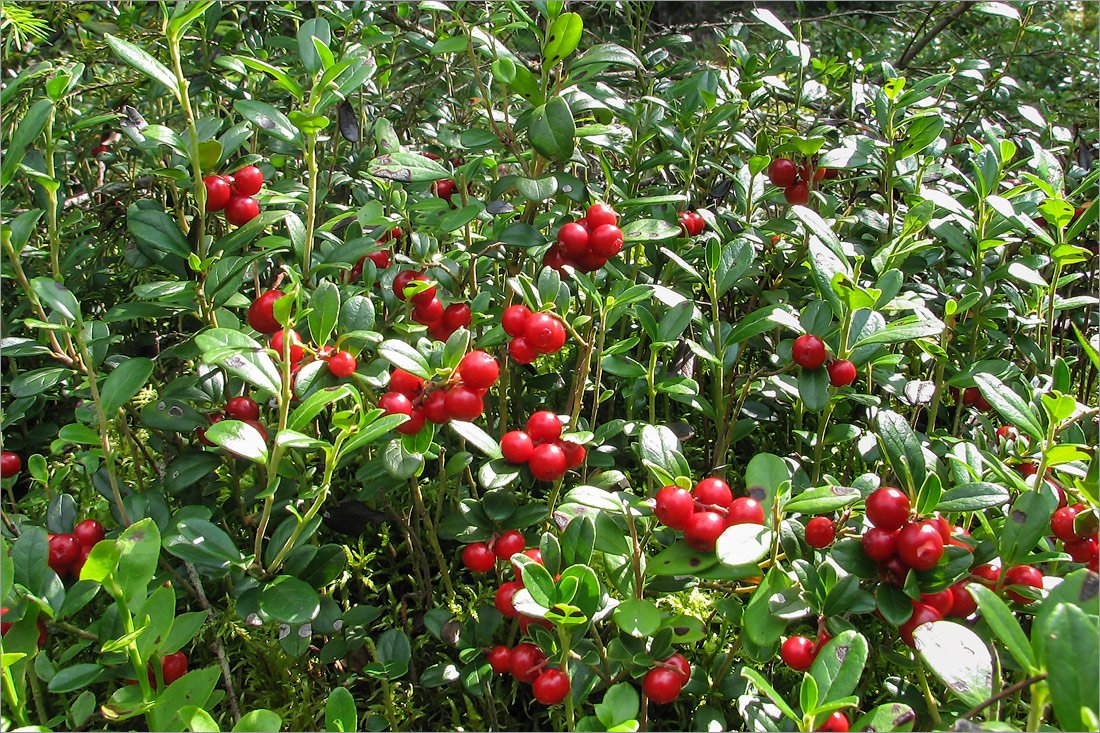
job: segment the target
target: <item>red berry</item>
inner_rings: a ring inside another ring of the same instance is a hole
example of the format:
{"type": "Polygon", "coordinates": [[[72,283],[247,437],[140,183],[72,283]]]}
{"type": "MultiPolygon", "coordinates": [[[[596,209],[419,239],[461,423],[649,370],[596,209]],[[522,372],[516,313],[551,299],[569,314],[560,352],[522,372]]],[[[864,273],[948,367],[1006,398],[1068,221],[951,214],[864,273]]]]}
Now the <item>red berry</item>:
{"type": "Polygon", "coordinates": [[[674,486],[666,486],[657,492],[656,497],[655,514],[662,523],[676,530],[684,530],[689,520],[695,512],[695,503],[693,495],[684,488],[674,486]]]}
{"type": "Polygon", "coordinates": [[[536,679],[546,659],[545,655],[540,648],[530,643],[521,643],[511,650],[509,661],[509,670],[518,681],[531,683],[536,679]]]}
{"type": "Polygon", "coordinates": [[[444,308],[441,301],[435,297],[423,302],[416,303],[412,313],[413,320],[423,325],[434,325],[442,319],[444,308]]]}
{"type": "Polygon", "coordinates": [[[589,231],[594,233],[600,226],[607,225],[616,226],[618,222],[618,216],[611,206],[604,204],[593,204],[587,211],[586,220],[589,231]]]}
{"type": "Polygon", "coordinates": [[[243,422],[254,428],[261,436],[263,441],[266,443],[268,439],[266,428],[257,420],[244,420],[243,422]]]}
{"type": "Polygon", "coordinates": [[[866,514],[868,519],[875,527],[888,530],[898,529],[906,522],[911,508],[908,496],[896,488],[884,487],[875,491],[866,498],[866,514]]]}
{"type": "Polygon", "coordinates": [[[809,190],[806,182],[799,182],[785,188],[784,193],[784,197],[788,204],[793,205],[806,205],[809,200],[809,190]]]}
{"type": "Polygon", "coordinates": [[[1018,431],[1013,425],[1003,425],[997,429],[996,433],[997,437],[1007,440],[1014,440],[1018,438],[1018,431]]]}
{"type": "Polygon", "coordinates": [[[92,549],[92,546],[87,546],[82,544],[81,554],[71,567],[70,571],[74,577],[79,578],[80,573],[88,558],[92,549]]]}
{"type": "Polygon", "coordinates": [[[1087,508],[1082,504],[1076,504],[1055,510],[1050,523],[1052,532],[1055,536],[1067,543],[1080,539],[1074,527],[1074,522],[1076,515],[1087,508]]]}
{"type": "Polygon", "coordinates": [[[615,225],[603,225],[594,230],[590,238],[590,249],[592,253],[602,258],[609,259],[615,256],[623,249],[623,232],[615,225]]]}
{"type": "Polygon", "coordinates": [[[475,350],[466,354],[461,361],[457,369],[460,377],[465,385],[474,389],[487,389],[497,381],[499,374],[499,365],[495,358],[485,351],[475,350]]]}
{"type": "Polygon", "coordinates": [[[802,636],[792,636],[783,642],[781,649],[781,655],[785,663],[792,668],[799,671],[805,671],[810,669],[817,654],[816,644],[809,638],[802,636]]]}
{"type": "Polygon", "coordinates": [[[850,729],[850,723],[847,717],[841,711],[836,711],[831,713],[824,723],[819,727],[814,730],[818,731],[836,733],[847,733],[850,729]]]}
{"type": "Polygon", "coordinates": [[[702,505],[716,505],[727,509],[733,500],[732,491],[726,482],[718,478],[706,478],[697,483],[692,492],[692,496],[702,505]]]}
{"type": "Polygon", "coordinates": [[[462,559],[464,566],[476,573],[482,573],[490,571],[495,565],[496,557],[493,551],[488,548],[488,546],[481,542],[476,542],[466,545],[462,553],[462,559]]]}
{"type": "Polygon", "coordinates": [[[879,563],[878,570],[880,576],[887,584],[899,587],[903,587],[909,572],[909,568],[896,554],[879,563]]]}
{"type": "Polygon", "coordinates": [[[881,562],[890,559],[896,552],[896,534],[892,531],[876,527],[866,531],[863,536],[862,545],[865,553],[870,559],[881,562]]]}
{"type": "Polygon", "coordinates": [[[646,697],[651,701],[658,704],[668,704],[677,698],[683,686],[682,675],[680,671],[662,667],[654,667],[647,672],[643,680],[642,690],[646,697]]]}
{"type": "Polygon", "coordinates": [[[528,463],[530,470],[537,480],[553,481],[561,478],[567,469],[567,460],[564,452],[556,443],[544,443],[535,447],[528,463]]]}
{"type": "Polygon", "coordinates": [[[446,391],[438,390],[425,397],[422,407],[422,412],[425,418],[434,424],[442,424],[450,421],[450,416],[446,404],[446,391]]]}
{"type": "Polygon", "coordinates": [[[715,512],[703,511],[694,513],[688,520],[684,530],[684,539],[689,546],[701,552],[708,552],[713,551],[718,537],[724,530],[726,526],[725,518],[715,512]]]}
{"type": "Polygon", "coordinates": [[[695,235],[695,227],[689,212],[680,212],[678,216],[680,228],[684,235],[689,237],[695,235]]]}
{"type": "Polygon", "coordinates": [[[826,361],[826,348],[824,342],[818,336],[811,334],[806,334],[796,339],[792,347],[792,358],[795,363],[804,368],[811,369],[818,369],[826,361]]]}
{"type": "Polygon", "coordinates": [[[831,544],[835,538],[835,524],[831,518],[818,516],[812,519],[807,523],[805,534],[806,541],[812,548],[821,549],[831,544]]]}
{"type": "Polygon", "coordinates": [[[275,351],[279,358],[281,359],[283,355],[284,341],[284,334],[289,332],[290,336],[290,341],[289,352],[291,364],[296,364],[301,361],[304,355],[304,350],[298,333],[292,329],[284,329],[275,332],[270,341],[270,348],[275,351]]]}
{"type": "Polygon", "coordinates": [[[857,370],[853,363],[848,360],[835,360],[827,367],[830,378],[831,385],[835,387],[843,387],[852,383],[855,379],[857,375],[857,370]]]}
{"type": "Polygon", "coordinates": [[[679,653],[675,653],[663,661],[665,664],[674,666],[679,670],[683,681],[686,684],[690,677],[691,671],[690,665],[685,657],[679,653]]]}
{"type": "MultiPolygon", "coordinates": [[[[14,622],[8,622],[0,622],[0,636],[6,635],[12,626],[14,622]]],[[[9,612],[10,609],[6,608],[0,608],[0,617],[9,612]]]]}
{"type": "Polygon", "coordinates": [[[404,394],[397,392],[388,392],[378,399],[378,408],[384,410],[385,414],[397,414],[410,415],[413,409],[411,400],[404,394]]]}
{"type": "Polygon", "coordinates": [[[510,649],[505,646],[499,645],[494,647],[487,652],[487,660],[493,672],[497,674],[502,674],[508,671],[510,654],[510,649]]]}
{"type": "Polygon", "coordinates": [[[89,549],[105,538],[105,530],[102,524],[95,520],[89,519],[77,524],[73,530],[73,534],[80,543],[82,547],[89,549]]]}
{"type": "Polygon", "coordinates": [[[971,571],[972,576],[976,576],[977,581],[990,588],[994,588],[999,582],[1002,569],[990,563],[977,567],[971,571]]]}
{"type": "Polygon", "coordinates": [[[347,377],[354,373],[357,366],[357,362],[354,356],[348,351],[342,350],[335,353],[328,361],[328,369],[335,377],[347,377]]]}
{"type": "Polygon", "coordinates": [[[516,337],[523,336],[525,332],[527,319],[531,314],[530,310],[524,305],[514,305],[509,307],[503,312],[501,322],[504,330],[509,336],[516,337]]]}
{"type": "Polygon", "coordinates": [[[444,310],[442,321],[449,331],[456,331],[460,328],[465,328],[469,327],[472,321],[472,313],[469,305],[462,303],[453,303],[444,310]]]}
{"type": "Polygon", "coordinates": [[[952,595],[952,604],[949,615],[955,617],[965,618],[974,613],[977,609],[977,604],[972,595],[967,588],[967,581],[962,581],[952,586],[950,590],[952,595]]]}
{"type": "Polygon", "coordinates": [[[529,417],[526,426],[526,431],[533,442],[537,444],[555,441],[561,436],[562,424],[557,415],[549,410],[542,410],[534,413],[529,417]]]}
{"type": "Polygon", "coordinates": [[[564,271],[565,264],[573,264],[572,260],[567,260],[561,247],[556,245],[548,249],[544,255],[542,262],[543,266],[552,268],[560,273],[564,271]]]}
{"type": "Polygon", "coordinates": [[[916,646],[913,637],[913,633],[917,627],[927,623],[942,620],[941,614],[934,608],[923,603],[917,602],[913,603],[914,609],[912,615],[909,620],[902,624],[899,628],[899,633],[904,642],[911,647],[916,646]]]}
{"type": "Polygon", "coordinates": [[[946,589],[937,593],[922,593],[920,599],[921,602],[935,609],[943,617],[947,617],[950,613],[954,604],[954,598],[951,589],[946,589]]]}
{"type": "Polygon", "coordinates": [[[248,312],[247,319],[250,326],[257,331],[264,334],[272,334],[280,330],[282,326],[275,318],[273,312],[274,302],[284,296],[283,291],[274,290],[263,293],[251,304],[248,312]]]}
{"type": "Polygon", "coordinates": [[[992,406],[986,399],[978,387],[969,387],[964,390],[962,399],[963,405],[972,405],[980,411],[986,411],[990,410],[992,406]]]}
{"type": "Polygon", "coordinates": [[[395,368],[390,376],[389,385],[390,392],[397,392],[405,395],[411,399],[417,398],[424,386],[424,380],[420,377],[412,374],[400,368],[395,368]]]}
{"type": "Polygon", "coordinates": [[[206,189],[206,212],[215,212],[220,211],[225,208],[231,197],[231,190],[229,184],[220,176],[213,175],[204,177],[203,181],[206,189]]]}
{"type": "Polygon", "coordinates": [[[750,524],[763,525],[765,521],[765,513],[762,505],[757,501],[749,497],[738,497],[731,502],[726,519],[727,526],[742,524],[750,524]]]}
{"type": "Polygon", "coordinates": [[[779,158],[771,162],[768,169],[768,175],[769,179],[774,186],[781,187],[786,187],[794,184],[797,179],[797,170],[795,164],[790,160],[786,158],[779,158]]]}
{"type": "Polygon", "coordinates": [[[565,341],[565,329],[561,321],[549,313],[533,313],[526,321],[524,336],[528,345],[545,354],[553,353],[560,349],[565,341]]]}
{"type": "Polygon", "coordinates": [[[234,175],[234,189],[237,194],[243,196],[251,196],[257,193],[261,188],[264,181],[263,175],[259,168],[255,166],[246,166],[238,170],[234,175]]]}
{"type": "Polygon", "coordinates": [[[225,208],[225,217],[227,221],[235,226],[241,226],[247,223],[259,215],[259,204],[254,198],[247,197],[234,197],[230,199],[225,208]]]}
{"type": "Polygon", "coordinates": [[[405,300],[406,298],[404,291],[406,286],[419,276],[419,273],[413,270],[403,270],[396,275],[393,281],[392,289],[395,296],[400,300],[405,300]]]}
{"type": "Polygon", "coordinates": [[[505,460],[514,464],[523,464],[529,460],[534,449],[534,443],[526,432],[518,430],[507,432],[502,438],[500,444],[502,453],[505,460]]]}
{"type": "Polygon", "coordinates": [[[476,390],[464,385],[460,385],[448,391],[446,398],[446,408],[452,419],[463,421],[472,421],[481,416],[484,410],[484,404],[482,398],[476,390]]]}
{"type": "Polygon", "coordinates": [[[49,538],[48,566],[59,575],[64,575],[79,558],[81,551],[81,543],[73,534],[60,534],[49,538]]]}
{"type": "Polygon", "coordinates": [[[587,229],[579,224],[572,222],[564,225],[558,230],[557,241],[564,256],[575,258],[584,254],[589,249],[589,233],[587,229]]]}
{"type": "Polygon", "coordinates": [[[371,260],[375,265],[377,269],[381,270],[387,268],[391,264],[390,253],[388,250],[381,250],[365,255],[365,258],[371,260]]]}
{"type": "Polygon", "coordinates": [[[607,262],[607,258],[589,250],[585,255],[578,259],[575,265],[586,272],[594,272],[602,268],[607,262]]]}
{"type": "Polygon", "coordinates": [[[450,179],[438,180],[432,184],[433,193],[439,197],[444,199],[450,202],[456,189],[456,183],[450,179]]]}
{"type": "Polygon", "coordinates": [[[20,456],[14,452],[4,451],[0,455],[0,478],[9,478],[15,475],[21,470],[22,464],[20,456]]]}
{"type": "MultiPolygon", "coordinates": [[[[1019,565],[1011,568],[1005,573],[1005,586],[1022,585],[1038,589],[1043,588],[1043,575],[1037,568],[1027,565],[1019,565]]],[[[1035,599],[1020,594],[1012,590],[1005,592],[1010,599],[1022,604],[1031,604],[1035,599]]]]}
{"type": "Polygon", "coordinates": [[[162,672],[163,680],[166,686],[171,684],[186,674],[188,669],[188,661],[186,655],[182,652],[176,652],[176,653],[164,655],[161,660],[162,672]]]}
{"type": "Polygon", "coordinates": [[[584,462],[586,455],[586,450],[583,445],[567,440],[559,441],[559,445],[565,453],[568,469],[574,469],[580,466],[584,462]]]}
{"type": "Polygon", "coordinates": [[[691,212],[689,216],[690,216],[693,227],[693,235],[700,235],[706,228],[706,222],[699,212],[691,212]]]}
{"type": "Polygon", "coordinates": [[[259,418],[260,414],[259,406],[252,398],[245,396],[239,396],[230,399],[227,403],[225,409],[225,414],[229,419],[244,420],[255,420],[259,418]]]}
{"type": "Polygon", "coordinates": [[[524,336],[516,336],[508,345],[509,356],[516,362],[522,364],[529,364],[537,357],[539,352],[529,344],[524,336]]]}
{"type": "Polygon", "coordinates": [[[927,522],[916,522],[907,524],[903,527],[897,537],[896,543],[898,556],[910,567],[916,570],[928,570],[935,566],[943,555],[944,543],[942,538],[934,526],[927,522]]]}
{"type": "MultiPolygon", "coordinates": [[[[436,295],[437,291],[434,285],[419,291],[409,297],[410,301],[416,306],[426,305],[434,300],[438,302],[436,295]]],[[[424,275],[418,274],[413,279],[413,281],[430,282],[430,279],[424,275]]],[[[442,313],[442,305],[440,302],[440,315],[433,320],[438,320],[442,313]]]]}
{"type": "Polygon", "coordinates": [[[500,535],[493,544],[493,551],[496,557],[505,560],[510,559],[514,554],[523,552],[526,546],[526,541],[522,533],[516,530],[507,530],[500,535]]]}
{"type": "Polygon", "coordinates": [[[1096,537],[1092,537],[1064,542],[1065,551],[1071,556],[1072,561],[1088,565],[1096,562],[1100,551],[1096,537]]]}
{"type": "Polygon", "coordinates": [[[554,705],[563,701],[570,691],[570,681],[566,673],[559,669],[551,668],[542,672],[534,681],[532,691],[536,700],[545,705],[554,705]]]}
{"type": "Polygon", "coordinates": [[[523,585],[521,582],[511,581],[501,585],[495,596],[495,606],[502,615],[508,618],[513,618],[519,615],[513,604],[513,597],[518,591],[523,589],[523,585]]]}

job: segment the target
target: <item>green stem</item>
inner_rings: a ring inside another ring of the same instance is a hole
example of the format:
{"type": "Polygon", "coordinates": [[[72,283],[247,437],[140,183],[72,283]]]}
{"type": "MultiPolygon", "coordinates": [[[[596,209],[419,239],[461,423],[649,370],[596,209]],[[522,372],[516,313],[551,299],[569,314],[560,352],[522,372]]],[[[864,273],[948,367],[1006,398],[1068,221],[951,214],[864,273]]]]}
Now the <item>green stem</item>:
{"type": "Polygon", "coordinates": [[[113,497],[122,522],[127,526],[131,523],[123,503],[115,465],[115,452],[112,447],[109,435],[109,422],[104,409],[98,387],[95,371],[92,367],[93,360],[87,346],[83,324],[78,318],[75,334],[81,360],[84,365],[99,427],[101,446],[104,451],[106,467],[113,497]]]}
{"type": "MultiPolygon", "coordinates": [[[[560,664],[563,671],[568,675],[569,668],[568,663],[570,655],[571,634],[566,626],[558,625],[557,627],[561,650],[560,664]]],[[[572,690],[565,696],[566,718],[566,730],[571,731],[575,730],[575,713],[573,699],[573,691],[572,690]]]]}
{"type": "Polygon", "coordinates": [[[811,483],[816,486],[820,478],[822,471],[822,460],[824,449],[824,439],[825,435],[831,415],[835,406],[835,402],[830,399],[821,418],[820,416],[814,451],[814,465],[813,478],[811,483]]]}
{"type": "MultiPolygon", "coordinates": [[[[398,723],[392,693],[392,689],[388,680],[384,678],[379,678],[383,691],[386,717],[390,725],[391,730],[397,731],[399,727],[398,723]]],[[[365,643],[375,660],[381,664],[382,661],[379,656],[373,640],[365,636],[365,643]]]]}
{"type": "Polygon", "coordinates": [[[316,203],[317,199],[318,171],[316,156],[316,135],[311,133],[306,136],[306,148],[305,153],[308,175],[308,195],[306,217],[306,226],[302,267],[303,279],[308,283],[310,279],[314,232],[316,221],[316,203]]]}
{"type": "MultiPolygon", "coordinates": [[[[919,666],[918,669],[918,674],[922,690],[924,694],[928,710],[933,722],[933,729],[939,729],[942,725],[937,703],[928,684],[927,674],[923,666],[919,666]]],[[[918,660],[916,660],[918,665],[923,664],[918,660]]]]}
{"type": "Polygon", "coordinates": [[[1025,731],[1039,731],[1042,723],[1044,709],[1046,705],[1047,695],[1049,689],[1045,681],[1035,683],[1031,687],[1031,703],[1025,731]]]}
{"type": "MultiPolygon", "coordinates": [[[[46,187],[46,192],[48,204],[47,215],[47,226],[51,273],[54,280],[58,282],[63,282],[59,261],[60,239],[59,241],[57,214],[58,206],[57,187],[46,187]]],[[[56,181],[55,157],[56,143],[53,134],[53,130],[55,115],[51,109],[46,126],[45,160],[47,177],[56,181]]]]}
{"type": "Polygon", "coordinates": [[[10,667],[5,666],[2,671],[2,678],[4,691],[10,702],[10,709],[19,727],[23,728],[29,726],[29,720],[26,713],[26,706],[22,704],[21,699],[17,692],[10,667]]]}

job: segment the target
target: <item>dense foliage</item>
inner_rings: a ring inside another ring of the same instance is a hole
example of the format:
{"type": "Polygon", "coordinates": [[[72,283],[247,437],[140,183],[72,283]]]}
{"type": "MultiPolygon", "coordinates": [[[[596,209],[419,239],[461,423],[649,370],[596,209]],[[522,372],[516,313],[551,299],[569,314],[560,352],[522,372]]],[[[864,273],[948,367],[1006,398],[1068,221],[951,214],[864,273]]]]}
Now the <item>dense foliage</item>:
{"type": "Polygon", "coordinates": [[[3,3],[2,223],[3,730],[113,730],[1096,730],[1100,727],[1097,544],[1097,6],[1087,3],[742,4],[738,3],[424,3],[3,3]]]}

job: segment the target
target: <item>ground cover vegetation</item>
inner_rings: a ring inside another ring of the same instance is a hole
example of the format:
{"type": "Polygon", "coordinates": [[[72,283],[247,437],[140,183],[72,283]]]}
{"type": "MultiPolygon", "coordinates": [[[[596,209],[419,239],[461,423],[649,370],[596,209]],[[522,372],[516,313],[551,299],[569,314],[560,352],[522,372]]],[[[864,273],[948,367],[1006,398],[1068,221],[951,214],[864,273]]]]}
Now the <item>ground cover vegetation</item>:
{"type": "Polygon", "coordinates": [[[4,730],[879,730],[1098,730],[1096,5],[1085,3],[423,3],[3,3],[2,165],[2,697],[4,730]]]}

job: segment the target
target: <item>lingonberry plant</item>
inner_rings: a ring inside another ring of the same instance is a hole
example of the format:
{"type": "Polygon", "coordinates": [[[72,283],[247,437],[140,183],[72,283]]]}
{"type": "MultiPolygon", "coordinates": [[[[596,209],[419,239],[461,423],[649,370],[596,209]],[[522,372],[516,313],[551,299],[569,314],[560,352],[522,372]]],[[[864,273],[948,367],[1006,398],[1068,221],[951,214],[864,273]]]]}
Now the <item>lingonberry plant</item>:
{"type": "Polygon", "coordinates": [[[3,730],[833,730],[1094,730],[1098,727],[1097,178],[1095,7],[1080,3],[911,3],[803,20],[801,5],[691,4],[703,22],[668,3],[237,3],[5,3],[2,90],[2,524],[0,528],[3,730]]]}

